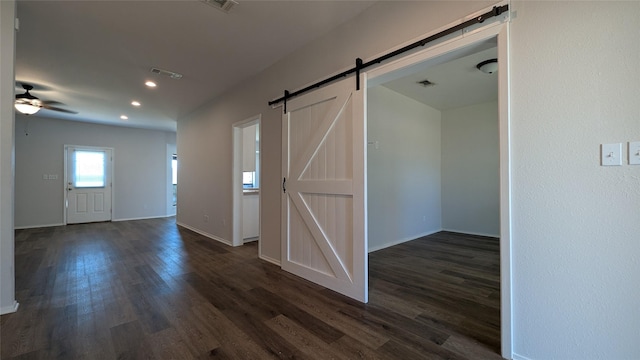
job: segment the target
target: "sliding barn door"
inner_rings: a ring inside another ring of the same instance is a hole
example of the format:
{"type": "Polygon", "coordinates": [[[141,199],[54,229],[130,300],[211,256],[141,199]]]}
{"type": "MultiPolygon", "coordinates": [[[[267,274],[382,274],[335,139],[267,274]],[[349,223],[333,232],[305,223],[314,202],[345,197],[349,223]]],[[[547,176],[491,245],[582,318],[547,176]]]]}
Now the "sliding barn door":
{"type": "Polygon", "coordinates": [[[282,269],[362,302],[367,302],[367,284],[366,195],[365,88],[355,92],[355,79],[347,79],[288,101],[283,119],[283,209],[282,269]]]}

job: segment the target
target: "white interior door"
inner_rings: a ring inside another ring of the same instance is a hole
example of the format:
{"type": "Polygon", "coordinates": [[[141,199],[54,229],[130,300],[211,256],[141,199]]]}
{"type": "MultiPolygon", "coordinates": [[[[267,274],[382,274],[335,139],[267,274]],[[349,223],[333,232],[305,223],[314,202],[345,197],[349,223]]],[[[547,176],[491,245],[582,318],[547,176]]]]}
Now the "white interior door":
{"type": "Polygon", "coordinates": [[[66,198],[67,224],[108,221],[112,220],[112,149],[104,148],[93,148],[66,146],[66,198]]]}
{"type": "Polygon", "coordinates": [[[363,302],[368,302],[368,292],[366,226],[366,157],[365,86],[355,92],[355,79],[347,79],[293,99],[287,103],[287,112],[283,117],[283,217],[282,269],[363,302]]]}

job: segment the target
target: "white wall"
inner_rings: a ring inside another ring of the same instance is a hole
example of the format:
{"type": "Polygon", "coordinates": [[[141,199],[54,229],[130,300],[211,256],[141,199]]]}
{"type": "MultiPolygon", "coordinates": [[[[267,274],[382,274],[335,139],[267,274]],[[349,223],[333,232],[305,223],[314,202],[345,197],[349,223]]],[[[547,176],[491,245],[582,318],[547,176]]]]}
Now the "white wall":
{"type": "Polygon", "coordinates": [[[0,2],[0,314],[15,311],[17,304],[15,300],[14,247],[14,233],[13,229],[14,215],[14,197],[13,193],[14,179],[14,112],[13,108],[14,96],[14,84],[15,40],[14,21],[16,14],[15,1],[9,0],[0,2]]]}
{"type": "Polygon", "coordinates": [[[256,142],[257,124],[242,128],[243,137],[242,144],[243,171],[243,172],[247,172],[256,171],[256,142]]]}
{"type": "Polygon", "coordinates": [[[170,179],[167,168],[170,164],[167,154],[167,144],[175,144],[175,133],[162,131],[100,125],[32,116],[18,115],[16,119],[16,176],[15,199],[15,226],[19,228],[58,225],[63,223],[64,179],[64,145],[96,146],[114,148],[113,209],[113,220],[134,219],[167,216],[167,190],[170,179]],[[59,175],[57,180],[43,180],[42,174],[59,175]]]}
{"type": "Polygon", "coordinates": [[[532,359],[637,359],[640,354],[640,307],[638,303],[640,295],[640,166],[600,167],[599,162],[599,144],[640,140],[640,112],[638,106],[640,95],[640,46],[639,37],[640,2],[546,2],[518,1],[513,4],[518,17],[511,23],[511,83],[513,214],[513,268],[515,352],[532,359]]]}
{"type": "Polygon", "coordinates": [[[439,231],[442,227],[441,204],[441,112],[382,86],[368,88],[367,106],[368,120],[368,142],[373,144],[368,145],[368,241],[369,251],[373,251],[439,231]]]}
{"type": "Polygon", "coordinates": [[[500,230],[499,207],[499,153],[498,102],[491,102],[442,111],[442,230],[499,237],[500,230]]]}
{"type": "MultiPolygon", "coordinates": [[[[638,209],[640,202],[640,166],[600,167],[598,158],[599,144],[640,140],[637,100],[640,95],[638,24],[640,2],[551,2],[513,1],[511,10],[517,14],[510,25],[512,198],[512,276],[514,351],[520,358],[553,359],[636,358],[640,351],[637,330],[640,326],[640,308],[637,304],[640,275],[640,251],[638,209]]],[[[283,89],[292,90],[353,65],[356,57],[367,59],[485,7],[487,2],[427,1],[423,2],[383,2],[375,4],[358,17],[288,56],[278,63],[178,122],[178,151],[182,160],[179,221],[231,240],[231,174],[232,146],[230,136],[232,122],[262,113],[262,145],[263,175],[262,190],[262,256],[277,261],[280,257],[281,109],[269,109],[266,101],[281,96],[283,89]],[[204,211],[211,215],[211,223],[201,221],[204,211]]]]}
{"type": "Polygon", "coordinates": [[[245,192],[242,197],[242,237],[244,240],[248,239],[255,240],[259,235],[259,194],[250,192],[245,192]]]}

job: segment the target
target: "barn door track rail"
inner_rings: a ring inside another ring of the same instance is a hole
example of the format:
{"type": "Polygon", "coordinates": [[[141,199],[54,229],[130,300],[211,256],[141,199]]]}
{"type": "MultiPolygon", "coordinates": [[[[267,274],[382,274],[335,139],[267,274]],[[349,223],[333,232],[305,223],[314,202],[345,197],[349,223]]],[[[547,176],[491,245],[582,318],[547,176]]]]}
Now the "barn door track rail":
{"type": "Polygon", "coordinates": [[[355,67],[332,76],[301,89],[291,92],[284,90],[284,95],[277,99],[268,102],[269,107],[283,102],[283,112],[287,113],[287,100],[298,96],[352,74],[356,73],[356,90],[360,90],[360,71],[374,65],[379,64],[394,57],[430,43],[434,41],[473,25],[481,23],[490,18],[496,17],[509,10],[508,4],[501,6],[494,6],[492,10],[454,26],[415,42],[366,62],[358,57],[355,62],[355,67]]]}

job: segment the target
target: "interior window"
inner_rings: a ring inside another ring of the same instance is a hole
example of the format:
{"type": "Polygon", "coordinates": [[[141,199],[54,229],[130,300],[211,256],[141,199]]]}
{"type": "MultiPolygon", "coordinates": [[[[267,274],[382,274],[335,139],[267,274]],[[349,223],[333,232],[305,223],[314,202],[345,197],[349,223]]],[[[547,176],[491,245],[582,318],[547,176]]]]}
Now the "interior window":
{"type": "Polygon", "coordinates": [[[255,171],[246,171],[244,172],[243,173],[243,188],[254,188],[256,187],[255,180],[255,171]]]}
{"type": "Polygon", "coordinates": [[[105,187],[106,178],[105,169],[105,152],[101,151],[87,151],[83,150],[74,152],[74,187],[79,188],[96,188],[105,187]]]}

